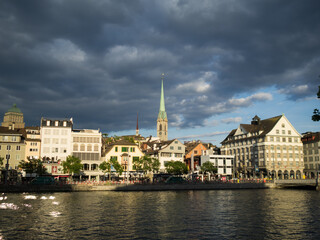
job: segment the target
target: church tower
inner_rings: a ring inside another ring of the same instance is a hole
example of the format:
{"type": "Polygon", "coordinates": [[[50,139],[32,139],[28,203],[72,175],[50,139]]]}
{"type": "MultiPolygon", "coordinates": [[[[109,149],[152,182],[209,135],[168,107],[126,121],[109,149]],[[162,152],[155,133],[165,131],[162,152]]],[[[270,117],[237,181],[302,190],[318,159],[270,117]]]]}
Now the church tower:
{"type": "Polygon", "coordinates": [[[165,109],[164,93],[163,86],[163,82],[164,74],[162,74],[161,92],[160,103],[160,107],[158,116],[157,121],[157,137],[159,137],[161,141],[167,141],[168,139],[168,124],[167,115],[165,109]]]}

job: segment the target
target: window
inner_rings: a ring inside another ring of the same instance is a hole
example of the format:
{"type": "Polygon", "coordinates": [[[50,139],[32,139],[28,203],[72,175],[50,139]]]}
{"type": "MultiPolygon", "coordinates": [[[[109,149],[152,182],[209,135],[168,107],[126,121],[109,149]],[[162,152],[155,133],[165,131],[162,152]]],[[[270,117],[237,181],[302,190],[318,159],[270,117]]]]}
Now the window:
{"type": "Polygon", "coordinates": [[[110,160],[117,160],[117,156],[112,156],[111,155],[110,160]]]}
{"type": "Polygon", "coordinates": [[[50,126],[50,122],[49,119],[46,123],[47,126],[50,126]]]}
{"type": "Polygon", "coordinates": [[[124,152],[129,152],[129,148],[127,147],[122,147],[121,151],[124,152]]]}
{"type": "Polygon", "coordinates": [[[61,138],[61,144],[67,144],[67,139],[63,138],[62,140],[61,138]]]}
{"type": "Polygon", "coordinates": [[[16,150],[20,151],[18,150],[20,150],[20,146],[16,146],[16,150]]]}
{"type": "Polygon", "coordinates": [[[277,128],[276,133],[277,134],[279,134],[279,130],[277,128]]]}
{"type": "Polygon", "coordinates": [[[194,150],[194,154],[197,154],[199,152],[196,150],[194,150]]]}
{"type": "Polygon", "coordinates": [[[50,138],[44,138],[44,144],[49,144],[50,142],[50,138]]]}
{"type": "Polygon", "coordinates": [[[289,137],[288,140],[288,142],[292,142],[292,138],[289,137]]]}
{"type": "Polygon", "coordinates": [[[11,150],[11,146],[9,145],[7,145],[7,149],[8,151],[11,150]]]}
{"type": "Polygon", "coordinates": [[[280,142],[280,137],[277,137],[276,140],[278,142],[280,142]]]}
{"type": "Polygon", "coordinates": [[[59,135],[59,129],[54,129],[53,131],[53,135],[59,135]]]}
{"type": "Polygon", "coordinates": [[[99,151],[99,147],[96,143],[96,145],[94,145],[94,151],[99,151]]]}
{"type": "Polygon", "coordinates": [[[281,126],[284,128],[285,126],[285,124],[283,122],[281,126]]]}
{"type": "Polygon", "coordinates": [[[87,151],[92,151],[92,145],[90,143],[87,147],[87,151]]]}
{"type": "Polygon", "coordinates": [[[182,153],[175,153],[175,155],[174,153],[175,157],[180,158],[182,157],[182,153]]]}
{"type": "Polygon", "coordinates": [[[294,138],[294,142],[298,143],[296,142],[298,142],[298,138],[294,138]]]}
{"type": "Polygon", "coordinates": [[[274,137],[270,137],[270,141],[273,142],[274,141],[274,137]]]}
{"type": "Polygon", "coordinates": [[[178,146],[178,150],[181,150],[182,149],[181,146],[178,146]]]}
{"type": "Polygon", "coordinates": [[[178,141],[173,142],[176,144],[178,144],[178,141]]]}
{"type": "Polygon", "coordinates": [[[15,142],[17,141],[16,138],[17,140],[16,136],[12,136],[12,141],[15,142]]]}
{"type": "Polygon", "coordinates": [[[115,147],[115,152],[118,152],[118,147],[115,147]]]}
{"type": "Polygon", "coordinates": [[[174,150],[174,147],[172,146],[170,146],[170,150],[174,150]]]}
{"type": "Polygon", "coordinates": [[[20,160],[20,155],[16,155],[16,160],[20,160]]]}
{"type": "Polygon", "coordinates": [[[285,134],[285,130],[282,130],[282,134],[285,134]]]}
{"type": "Polygon", "coordinates": [[[288,135],[291,135],[291,130],[288,130],[288,135]]]}
{"type": "Polygon", "coordinates": [[[80,146],[80,151],[85,151],[85,146],[86,145],[82,144],[80,146]]]}
{"type": "Polygon", "coordinates": [[[58,121],[55,121],[55,126],[58,126],[58,121]]]}
{"type": "Polygon", "coordinates": [[[65,127],[67,126],[67,122],[65,120],[63,123],[64,128],[65,127]]]}
{"type": "Polygon", "coordinates": [[[282,142],[286,142],[286,138],[282,138],[282,142]]]}
{"type": "Polygon", "coordinates": [[[73,147],[73,151],[78,151],[78,144],[74,144],[73,147]]]}

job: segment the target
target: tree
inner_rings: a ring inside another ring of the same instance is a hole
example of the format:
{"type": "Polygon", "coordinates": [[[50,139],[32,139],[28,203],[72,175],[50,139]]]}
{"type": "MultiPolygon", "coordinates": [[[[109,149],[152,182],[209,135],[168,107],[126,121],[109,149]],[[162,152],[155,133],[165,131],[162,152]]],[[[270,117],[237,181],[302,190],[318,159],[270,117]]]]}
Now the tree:
{"type": "Polygon", "coordinates": [[[182,162],[178,161],[170,161],[166,163],[165,162],[166,171],[170,174],[179,175],[186,174],[188,171],[186,164],[182,162]]]}
{"type": "Polygon", "coordinates": [[[111,176],[111,171],[112,165],[110,160],[109,160],[107,161],[102,162],[99,166],[99,170],[100,168],[104,173],[108,172],[109,174],[109,181],[111,176]]]}
{"type": "MultiPolygon", "coordinates": [[[[319,109],[314,109],[313,115],[312,118],[313,121],[320,121],[320,113],[319,109]]],[[[319,88],[318,90],[317,97],[320,98],[320,86],[317,88],[319,88]]]]}
{"type": "Polygon", "coordinates": [[[21,160],[18,166],[18,167],[23,169],[26,173],[31,173],[29,174],[36,173],[41,176],[42,175],[46,173],[47,173],[46,169],[43,165],[41,160],[40,159],[36,159],[28,157],[26,162],[26,160],[21,160]]]}
{"type": "Polygon", "coordinates": [[[4,158],[2,157],[0,157],[0,169],[4,168],[3,167],[3,164],[4,158]]]}
{"type": "Polygon", "coordinates": [[[210,173],[214,174],[217,173],[217,168],[215,167],[214,166],[212,162],[208,161],[204,163],[203,163],[201,167],[201,171],[204,173],[210,173]]]}
{"type": "Polygon", "coordinates": [[[117,158],[112,158],[112,156],[110,160],[111,164],[118,174],[121,175],[123,172],[123,168],[119,162],[118,162],[117,158]]]}
{"type": "Polygon", "coordinates": [[[62,165],[64,173],[68,173],[69,175],[78,174],[79,174],[81,169],[82,169],[83,165],[78,157],[72,156],[68,156],[66,160],[62,162],[62,165]]]}
{"type": "Polygon", "coordinates": [[[133,161],[133,166],[135,170],[142,171],[145,173],[149,171],[151,172],[155,172],[159,171],[160,166],[160,162],[158,159],[149,157],[150,156],[145,156],[138,158],[134,158],[133,161]]]}

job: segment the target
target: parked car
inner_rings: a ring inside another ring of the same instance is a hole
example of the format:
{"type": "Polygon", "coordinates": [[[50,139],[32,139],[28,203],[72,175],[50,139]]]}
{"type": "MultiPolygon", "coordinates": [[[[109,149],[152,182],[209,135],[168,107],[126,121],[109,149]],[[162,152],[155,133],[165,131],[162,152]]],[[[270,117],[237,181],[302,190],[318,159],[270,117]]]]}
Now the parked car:
{"type": "Polygon", "coordinates": [[[54,178],[51,176],[41,176],[34,178],[31,182],[32,185],[51,185],[55,183],[54,178]]]}

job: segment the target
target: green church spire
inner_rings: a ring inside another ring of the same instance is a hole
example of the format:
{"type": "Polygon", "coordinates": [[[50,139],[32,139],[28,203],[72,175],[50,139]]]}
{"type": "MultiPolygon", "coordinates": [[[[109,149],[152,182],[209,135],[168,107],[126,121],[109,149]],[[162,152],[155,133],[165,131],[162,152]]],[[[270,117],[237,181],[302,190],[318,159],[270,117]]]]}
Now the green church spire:
{"type": "Polygon", "coordinates": [[[165,109],[164,93],[163,86],[163,82],[164,74],[162,74],[161,92],[160,103],[160,107],[158,116],[158,120],[159,118],[162,119],[167,119],[167,115],[165,109]]]}

